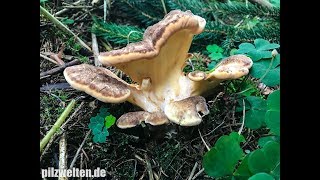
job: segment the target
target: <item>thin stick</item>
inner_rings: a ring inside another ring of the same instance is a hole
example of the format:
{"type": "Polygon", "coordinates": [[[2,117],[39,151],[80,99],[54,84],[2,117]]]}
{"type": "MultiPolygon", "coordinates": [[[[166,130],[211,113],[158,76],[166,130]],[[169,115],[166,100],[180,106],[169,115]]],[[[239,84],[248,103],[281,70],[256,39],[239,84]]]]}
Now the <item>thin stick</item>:
{"type": "Polygon", "coordinates": [[[192,179],[193,180],[195,180],[204,170],[204,168],[203,168],[197,173],[196,173],[192,179]]]}
{"type": "Polygon", "coordinates": [[[164,10],[165,16],[167,13],[166,7],[164,1],[165,0],[161,0],[162,5],[164,10]]]}
{"type": "Polygon", "coordinates": [[[72,61],[64,64],[64,65],[54,68],[45,72],[40,73],[40,79],[44,78],[46,76],[55,74],[65,69],[66,67],[75,65],[80,63],[80,60],[76,59],[72,61]]]}
{"type": "Polygon", "coordinates": [[[41,57],[57,65],[59,65],[58,62],[57,62],[54,60],[50,58],[45,56],[40,53],[40,57],[41,57]]]}
{"type": "Polygon", "coordinates": [[[92,39],[92,47],[94,58],[94,62],[95,66],[100,66],[102,65],[98,59],[99,52],[97,40],[96,35],[93,33],[91,33],[92,39]]]}
{"type": "MultiPolygon", "coordinates": [[[[60,139],[59,144],[59,169],[61,172],[66,170],[67,168],[67,146],[66,137],[65,133],[63,133],[60,139]]],[[[58,180],[66,180],[69,179],[65,176],[59,176],[58,180]]]]}
{"type": "Polygon", "coordinates": [[[210,149],[209,147],[203,138],[199,129],[198,130],[199,134],[202,141],[206,147],[209,152],[210,149]]]}
{"type": "Polygon", "coordinates": [[[65,32],[70,34],[74,36],[83,47],[90,51],[92,51],[90,47],[83,42],[79,37],[70,30],[67,26],[62,23],[50,13],[44,8],[41,5],[40,8],[40,12],[53,23],[60,29],[65,32]]]}
{"type": "Polygon", "coordinates": [[[189,176],[188,180],[191,180],[194,175],[196,169],[198,165],[197,161],[194,165],[194,166],[189,176]]]}
{"type": "MultiPolygon", "coordinates": [[[[55,13],[54,16],[58,16],[68,11],[70,9],[65,8],[55,13]]],[[[73,5],[77,5],[82,1],[80,0],[78,1],[77,1],[71,4],[73,5]]]]}
{"type": "Polygon", "coordinates": [[[146,154],[144,155],[145,159],[146,165],[149,178],[149,180],[154,180],[153,173],[152,169],[151,164],[146,154]]]}
{"type": "Polygon", "coordinates": [[[243,119],[242,124],[238,132],[239,135],[241,135],[244,125],[245,119],[245,102],[243,98],[243,119]]]}
{"type": "Polygon", "coordinates": [[[106,22],[107,10],[107,0],[104,0],[104,6],[103,4],[104,12],[104,22],[106,22]]]}
{"type": "Polygon", "coordinates": [[[73,99],[68,105],[60,116],[52,127],[48,132],[45,137],[41,140],[40,145],[40,152],[42,152],[43,148],[44,148],[55,133],[59,130],[61,125],[65,120],[67,116],[68,116],[75,105],[76,104],[76,100],[73,99]]]}
{"type": "Polygon", "coordinates": [[[94,6],[63,6],[64,8],[71,9],[80,9],[87,8],[91,8],[94,6]]]}
{"type": "Polygon", "coordinates": [[[74,165],[81,150],[84,145],[85,142],[91,132],[91,128],[87,133],[85,137],[77,151],[69,167],[69,169],[72,169],[74,165]]]}
{"type": "Polygon", "coordinates": [[[61,129],[65,129],[63,128],[65,127],[67,123],[69,123],[78,112],[82,107],[84,103],[84,101],[80,103],[80,104],[75,110],[69,118],[61,125],[61,129]]]}

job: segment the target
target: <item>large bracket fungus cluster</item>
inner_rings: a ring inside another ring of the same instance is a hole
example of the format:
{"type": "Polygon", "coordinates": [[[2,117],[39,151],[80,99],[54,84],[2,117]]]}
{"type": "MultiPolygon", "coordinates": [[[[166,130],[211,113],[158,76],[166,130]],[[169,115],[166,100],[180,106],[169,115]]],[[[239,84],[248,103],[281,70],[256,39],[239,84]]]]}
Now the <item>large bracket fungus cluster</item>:
{"type": "Polygon", "coordinates": [[[101,101],[108,103],[118,103],[127,101],[140,107],[145,111],[129,112],[121,116],[117,121],[118,128],[128,128],[133,127],[139,124],[143,121],[152,125],[161,125],[169,122],[173,122],[182,126],[191,126],[198,125],[202,120],[202,116],[207,115],[209,112],[205,99],[199,95],[210,94],[213,88],[220,84],[223,80],[237,79],[247,74],[252,65],[252,60],[244,55],[237,55],[231,56],[221,61],[214,70],[208,73],[199,71],[195,71],[187,74],[183,72],[187,59],[191,57],[188,51],[192,42],[193,36],[202,32],[206,24],[205,19],[193,14],[189,11],[184,12],[179,10],[173,10],[164,17],[164,19],[152,26],[147,28],[141,42],[132,43],[121,49],[102,53],[99,56],[99,61],[104,65],[109,66],[113,66],[121,70],[131,78],[134,83],[130,84],[121,79],[106,68],[83,64],[66,68],[64,72],[65,79],[74,88],[78,90],[83,91],[101,101]]]}

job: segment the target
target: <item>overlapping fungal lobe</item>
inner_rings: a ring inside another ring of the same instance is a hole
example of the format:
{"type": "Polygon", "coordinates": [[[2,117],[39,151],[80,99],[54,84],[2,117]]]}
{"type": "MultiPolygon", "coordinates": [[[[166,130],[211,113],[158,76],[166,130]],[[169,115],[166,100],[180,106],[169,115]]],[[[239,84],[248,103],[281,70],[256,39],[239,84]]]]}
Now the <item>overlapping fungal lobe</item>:
{"type": "Polygon", "coordinates": [[[64,71],[64,75],[67,82],[74,88],[78,90],[83,91],[92,96],[103,102],[113,103],[117,103],[125,101],[130,95],[130,91],[129,86],[126,82],[119,78],[107,69],[86,64],[79,65],[68,67],[64,71]]]}
{"type": "Polygon", "coordinates": [[[116,67],[123,71],[134,81],[140,84],[144,78],[150,78],[155,85],[161,85],[169,76],[173,76],[173,80],[177,81],[185,65],[185,61],[188,56],[188,52],[194,35],[202,32],[206,23],[205,19],[193,14],[189,11],[184,12],[179,10],[173,10],[166,15],[162,20],[154,25],[147,28],[144,34],[142,42],[132,43],[121,49],[108,52],[100,53],[99,58],[100,62],[105,65],[111,65],[116,67]]]}
{"type": "Polygon", "coordinates": [[[139,111],[135,112],[130,112],[123,115],[118,119],[116,123],[118,127],[122,129],[131,128],[141,124],[141,122],[144,122],[150,124],[154,126],[161,125],[168,123],[169,123],[169,121],[164,113],[160,112],[156,112],[152,113],[145,111],[139,111]]]}
{"type": "Polygon", "coordinates": [[[206,102],[205,98],[201,96],[194,96],[178,101],[174,101],[170,103],[166,106],[164,111],[169,120],[173,122],[182,126],[194,126],[200,124],[202,121],[202,117],[205,115],[209,114],[209,111],[206,102]]]}

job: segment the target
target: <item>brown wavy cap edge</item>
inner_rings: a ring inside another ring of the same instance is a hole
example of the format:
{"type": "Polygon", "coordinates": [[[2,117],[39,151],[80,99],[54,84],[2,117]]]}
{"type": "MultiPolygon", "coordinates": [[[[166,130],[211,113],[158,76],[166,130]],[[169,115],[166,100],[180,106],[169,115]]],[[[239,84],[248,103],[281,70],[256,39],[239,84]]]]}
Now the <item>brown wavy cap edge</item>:
{"type": "Polygon", "coordinates": [[[139,42],[129,44],[125,47],[121,49],[101,53],[98,57],[100,62],[105,65],[114,65],[119,63],[123,63],[135,60],[142,59],[149,59],[157,56],[161,48],[166,42],[170,36],[171,36],[176,32],[187,28],[191,32],[189,33],[195,35],[202,32],[206,24],[206,20],[199,16],[195,15],[190,11],[173,10],[166,15],[162,20],[152,26],[148,27],[145,32],[143,36],[143,40],[139,42]]]}

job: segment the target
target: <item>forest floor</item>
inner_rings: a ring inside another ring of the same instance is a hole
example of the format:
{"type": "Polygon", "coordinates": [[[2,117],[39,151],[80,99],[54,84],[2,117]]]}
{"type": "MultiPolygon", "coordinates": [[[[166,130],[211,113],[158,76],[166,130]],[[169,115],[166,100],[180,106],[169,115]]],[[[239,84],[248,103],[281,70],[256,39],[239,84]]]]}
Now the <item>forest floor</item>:
{"type": "MultiPolygon", "coordinates": [[[[180,179],[212,179],[203,172],[202,160],[204,155],[208,150],[206,146],[212,147],[220,136],[228,134],[233,131],[238,131],[241,126],[240,118],[243,114],[235,112],[237,102],[227,90],[228,82],[217,89],[217,94],[206,98],[211,113],[205,117],[200,125],[193,127],[181,127],[173,124],[154,127],[148,125],[122,130],[113,125],[109,130],[110,134],[107,138],[106,143],[94,143],[88,126],[91,117],[95,116],[101,107],[107,107],[109,112],[117,118],[127,112],[140,110],[128,102],[117,104],[109,104],[103,103],[90,96],[71,88],[66,82],[62,73],[64,68],[63,63],[70,65],[85,63],[94,64],[94,58],[93,54],[81,46],[73,36],[62,31],[50,21],[42,16],[40,20],[40,63],[40,139],[42,139],[66,107],[71,100],[77,99],[76,104],[59,133],[55,136],[42,153],[40,160],[41,168],[59,167],[59,141],[64,133],[67,146],[67,167],[75,160],[73,167],[88,169],[95,169],[99,167],[107,170],[107,179],[153,179],[169,179],[173,180],[180,179]],[[80,146],[84,141],[84,145],[80,149],[78,156],[75,156],[80,146]]],[[[87,7],[66,8],[62,14],[60,10],[72,4],[57,4],[47,1],[44,7],[52,14],[58,13],[56,17],[67,25],[72,32],[76,34],[90,47],[92,46],[92,35],[90,31],[92,21],[91,14],[95,13],[103,18],[103,5],[93,6],[87,1],[87,7]]],[[[264,130],[252,131],[244,128],[242,133],[246,138],[246,143],[242,144],[243,149],[252,150],[257,148],[256,140],[268,132],[264,130]]],[[[98,38],[99,50],[102,52],[106,50],[98,38]]],[[[203,60],[200,64],[205,67],[207,63],[203,60]]],[[[113,47],[107,44],[112,50],[121,47],[113,47]]]]}

